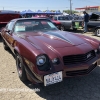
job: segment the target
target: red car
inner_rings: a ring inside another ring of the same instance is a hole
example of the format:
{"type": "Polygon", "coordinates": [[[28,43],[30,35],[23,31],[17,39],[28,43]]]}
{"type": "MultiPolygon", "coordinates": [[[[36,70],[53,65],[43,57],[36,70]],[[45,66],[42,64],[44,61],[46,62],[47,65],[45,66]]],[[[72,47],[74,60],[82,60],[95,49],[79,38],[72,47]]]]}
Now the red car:
{"type": "Polygon", "coordinates": [[[55,20],[51,20],[58,29],[61,30],[61,23],[60,22],[55,20]]]}
{"type": "Polygon", "coordinates": [[[1,31],[2,27],[5,27],[7,23],[11,20],[16,18],[20,18],[21,16],[19,12],[17,11],[4,10],[0,10],[0,29],[1,31]]]}
{"type": "Polygon", "coordinates": [[[3,39],[4,50],[10,48],[11,50],[14,54],[16,58],[16,64],[19,77],[22,81],[26,81],[28,79],[34,83],[44,83],[44,86],[46,86],[57,83],[63,81],[64,76],[65,77],[70,77],[80,75],[85,75],[91,72],[96,66],[100,64],[100,41],[91,38],[86,36],[74,33],[62,31],[58,30],[55,26],[50,20],[43,18],[18,18],[20,19],[15,19],[10,21],[7,25],[2,31],[1,35],[3,39]]]}
{"type": "Polygon", "coordinates": [[[58,21],[48,17],[38,17],[41,18],[45,18],[53,22],[54,25],[60,30],[61,30],[61,22],[58,21]]]}

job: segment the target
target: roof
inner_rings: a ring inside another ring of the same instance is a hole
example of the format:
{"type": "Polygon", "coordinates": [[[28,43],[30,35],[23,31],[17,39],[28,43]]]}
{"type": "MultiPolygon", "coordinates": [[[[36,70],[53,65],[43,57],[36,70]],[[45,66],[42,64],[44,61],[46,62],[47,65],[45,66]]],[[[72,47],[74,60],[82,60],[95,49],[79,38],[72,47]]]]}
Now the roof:
{"type": "Polygon", "coordinates": [[[75,8],[75,10],[85,9],[92,8],[99,8],[99,6],[88,6],[80,8],[75,8]]]}
{"type": "Polygon", "coordinates": [[[38,19],[41,20],[39,19],[43,20],[42,19],[46,20],[48,18],[39,18],[35,17],[33,18],[18,18],[11,20],[13,21],[24,20],[29,20],[34,19],[38,19]]]}
{"type": "Polygon", "coordinates": [[[6,10],[0,10],[0,14],[20,14],[20,12],[18,11],[6,10]]]}
{"type": "Polygon", "coordinates": [[[93,12],[93,14],[100,15],[100,12],[93,12]]]}

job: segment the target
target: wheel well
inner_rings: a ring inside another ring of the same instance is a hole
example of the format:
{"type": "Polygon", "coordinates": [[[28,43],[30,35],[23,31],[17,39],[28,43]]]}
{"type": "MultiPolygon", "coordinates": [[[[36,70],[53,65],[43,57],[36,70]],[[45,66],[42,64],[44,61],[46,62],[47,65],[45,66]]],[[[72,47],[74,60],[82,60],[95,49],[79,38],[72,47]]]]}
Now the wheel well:
{"type": "Polygon", "coordinates": [[[95,30],[100,29],[100,27],[96,27],[95,30]]]}
{"type": "Polygon", "coordinates": [[[15,56],[17,54],[19,54],[17,50],[14,49],[15,56]]]}

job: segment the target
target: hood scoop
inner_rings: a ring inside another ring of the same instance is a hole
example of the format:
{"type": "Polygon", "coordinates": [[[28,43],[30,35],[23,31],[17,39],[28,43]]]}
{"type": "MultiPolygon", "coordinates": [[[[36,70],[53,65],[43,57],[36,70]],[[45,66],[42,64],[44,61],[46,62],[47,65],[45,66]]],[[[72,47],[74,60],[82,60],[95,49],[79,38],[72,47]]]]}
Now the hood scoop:
{"type": "Polygon", "coordinates": [[[64,37],[64,35],[56,33],[57,32],[46,32],[46,34],[51,35],[62,40],[67,42],[73,45],[75,45],[66,37],[64,37]]]}

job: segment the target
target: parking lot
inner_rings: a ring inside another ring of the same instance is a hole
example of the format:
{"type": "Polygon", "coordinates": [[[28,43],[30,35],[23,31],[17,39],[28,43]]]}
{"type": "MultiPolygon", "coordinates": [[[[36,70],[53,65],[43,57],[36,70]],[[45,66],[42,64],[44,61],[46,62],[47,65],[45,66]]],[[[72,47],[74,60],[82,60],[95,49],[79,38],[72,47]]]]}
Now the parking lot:
{"type": "MultiPolygon", "coordinates": [[[[65,78],[63,82],[46,87],[40,86],[42,85],[37,85],[33,84],[30,82],[25,83],[21,82],[18,76],[16,68],[16,63],[14,58],[10,51],[5,51],[3,48],[3,46],[1,38],[0,39],[0,65],[1,63],[0,70],[0,100],[100,100],[100,68],[98,65],[89,75],[83,76],[81,76],[69,78],[65,78]]],[[[92,33],[88,33],[83,35],[86,35],[100,40],[100,37],[97,37],[91,34],[92,33]]]]}

